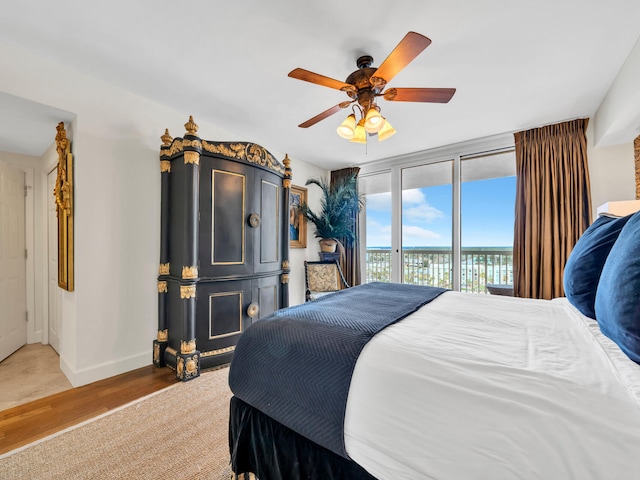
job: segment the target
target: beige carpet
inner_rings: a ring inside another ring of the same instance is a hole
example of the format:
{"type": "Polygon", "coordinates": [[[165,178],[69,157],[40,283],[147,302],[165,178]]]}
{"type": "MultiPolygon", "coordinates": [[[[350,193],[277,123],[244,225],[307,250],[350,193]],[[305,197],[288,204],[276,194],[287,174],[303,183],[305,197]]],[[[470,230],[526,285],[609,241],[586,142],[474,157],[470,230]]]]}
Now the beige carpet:
{"type": "Polygon", "coordinates": [[[100,417],[7,454],[0,456],[0,479],[157,479],[161,478],[186,479],[228,480],[231,476],[228,448],[228,418],[231,393],[228,387],[228,367],[218,370],[204,373],[199,377],[188,382],[176,384],[100,417]]]}
{"type": "Polygon", "coordinates": [[[39,343],[25,345],[4,360],[0,364],[0,411],[70,389],[73,387],[59,368],[60,359],[58,355],[50,345],[44,345],[39,343]]]}

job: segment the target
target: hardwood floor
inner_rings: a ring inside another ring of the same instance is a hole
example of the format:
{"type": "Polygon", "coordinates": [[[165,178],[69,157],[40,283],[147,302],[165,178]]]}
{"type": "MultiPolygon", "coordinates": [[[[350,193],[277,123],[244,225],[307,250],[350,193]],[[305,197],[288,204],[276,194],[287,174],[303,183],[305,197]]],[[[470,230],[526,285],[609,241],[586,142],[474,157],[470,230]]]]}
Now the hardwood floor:
{"type": "Polygon", "coordinates": [[[0,454],[7,452],[89,419],[171,385],[177,382],[174,371],[167,367],[159,368],[148,366],[94,383],[62,392],[2,411],[0,411],[0,454]]]}

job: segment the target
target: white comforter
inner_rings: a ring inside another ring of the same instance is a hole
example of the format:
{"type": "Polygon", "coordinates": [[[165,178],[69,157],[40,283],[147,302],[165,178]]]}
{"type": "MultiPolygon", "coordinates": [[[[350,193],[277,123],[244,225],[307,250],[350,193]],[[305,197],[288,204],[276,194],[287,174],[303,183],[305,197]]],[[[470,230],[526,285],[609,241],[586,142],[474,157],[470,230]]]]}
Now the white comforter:
{"type": "Polygon", "coordinates": [[[379,480],[451,479],[456,480],[479,479],[611,480],[640,478],[640,366],[631,361],[600,333],[595,322],[582,316],[565,301],[524,300],[507,297],[447,292],[404,320],[382,331],[364,349],[354,370],[345,419],[345,441],[348,454],[379,480]]]}

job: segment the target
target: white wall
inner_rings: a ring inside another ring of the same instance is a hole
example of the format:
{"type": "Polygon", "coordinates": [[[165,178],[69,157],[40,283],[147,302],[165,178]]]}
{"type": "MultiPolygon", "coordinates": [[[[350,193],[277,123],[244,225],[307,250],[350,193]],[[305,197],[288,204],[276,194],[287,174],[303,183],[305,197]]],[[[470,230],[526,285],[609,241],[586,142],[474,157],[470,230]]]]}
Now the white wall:
{"type": "Polygon", "coordinates": [[[632,49],[600,105],[595,116],[594,144],[601,146],[619,145],[631,141],[640,134],[640,37],[632,49]]]}
{"type": "Polygon", "coordinates": [[[635,199],[635,177],[633,141],[640,133],[640,39],[638,39],[621,68],[591,121],[588,130],[588,151],[594,218],[597,207],[606,202],[610,201],[635,199]]]}
{"type": "MultiPolygon", "coordinates": [[[[0,91],[77,114],[70,135],[75,161],[75,292],[62,292],[61,367],[73,385],[78,386],[150,364],[152,341],[157,335],[157,275],[159,260],[160,203],[159,137],[167,126],[174,137],[184,135],[184,126],[191,112],[177,112],[17,48],[0,43],[0,57],[4,65],[17,67],[5,69],[0,77],[0,91]]],[[[201,138],[213,140],[251,140],[225,130],[221,126],[199,123],[201,138]]],[[[290,282],[295,302],[300,301],[300,289],[304,290],[304,277],[299,268],[300,259],[306,252],[294,252],[290,282]]],[[[307,172],[313,175],[327,173],[294,159],[294,184],[304,184],[307,172]]],[[[285,155],[264,145],[279,160],[285,155]]]]}
{"type": "MultiPolygon", "coordinates": [[[[307,249],[290,249],[291,279],[289,285],[290,305],[294,305],[304,303],[305,299],[304,260],[315,261],[319,260],[319,247],[318,240],[315,236],[315,229],[313,225],[307,222],[307,249]]],[[[292,158],[292,183],[297,186],[308,188],[308,205],[315,211],[319,208],[321,193],[320,189],[314,185],[305,186],[306,181],[311,178],[323,178],[328,179],[329,175],[327,171],[298,159],[292,158]]]]}
{"type": "Polygon", "coordinates": [[[591,189],[593,220],[597,217],[596,211],[598,206],[610,201],[631,200],[635,199],[635,175],[633,142],[630,142],[612,146],[598,147],[594,146],[594,122],[590,122],[587,131],[587,149],[591,189]]]}

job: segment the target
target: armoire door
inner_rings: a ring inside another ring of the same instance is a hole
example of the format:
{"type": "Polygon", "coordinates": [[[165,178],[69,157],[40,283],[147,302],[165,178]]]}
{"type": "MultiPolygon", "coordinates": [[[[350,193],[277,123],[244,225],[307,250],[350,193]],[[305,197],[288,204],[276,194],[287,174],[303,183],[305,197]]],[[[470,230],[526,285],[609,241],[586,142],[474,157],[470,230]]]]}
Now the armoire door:
{"type": "Polygon", "coordinates": [[[248,275],[253,273],[253,230],[249,223],[249,218],[253,212],[254,168],[240,163],[205,156],[201,157],[200,175],[200,195],[199,256],[199,277],[204,278],[217,278],[227,276],[248,275]]]}
{"type": "Polygon", "coordinates": [[[281,276],[278,274],[257,278],[253,280],[252,289],[252,301],[258,305],[259,309],[255,318],[253,319],[262,319],[280,308],[281,284],[281,276]]]}
{"type": "Polygon", "coordinates": [[[202,282],[198,283],[196,289],[196,344],[204,363],[209,363],[219,364],[216,360],[223,357],[237,342],[241,333],[251,324],[252,320],[248,313],[252,302],[252,283],[251,279],[241,280],[202,282]]]}
{"type": "Polygon", "coordinates": [[[259,226],[250,229],[254,239],[253,259],[254,273],[262,273],[271,272],[281,269],[282,235],[282,207],[281,203],[282,195],[281,179],[276,175],[264,170],[256,169],[254,181],[252,211],[259,215],[259,226]]]}

